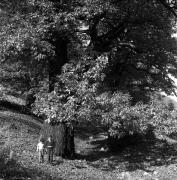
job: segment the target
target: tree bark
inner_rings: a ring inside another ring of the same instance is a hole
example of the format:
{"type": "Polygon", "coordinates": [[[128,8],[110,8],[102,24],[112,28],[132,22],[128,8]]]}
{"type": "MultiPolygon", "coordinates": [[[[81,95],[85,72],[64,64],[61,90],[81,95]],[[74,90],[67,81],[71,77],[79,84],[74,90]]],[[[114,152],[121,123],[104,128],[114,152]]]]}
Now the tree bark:
{"type": "Polygon", "coordinates": [[[74,130],[72,126],[69,126],[65,123],[60,123],[56,125],[50,125],[49,123],[45,122],[41,131],[41,137],[46,141],[49,136],[52,135],[54,139],[55,143],[55,149],[54,151],[55,155],[60,156],[64,158],[71,158],[73,157],[75,153],[74,136],[74,130]]]}
{"type": "Polygon", "coordinates": [[[49,59],[48,67],[49,81],[49,92],[53,91],[54,89],[55,84],[57,75],[60,75],[61,73],[62,66],[67,62],[68,62],[68,43],[66,39],[62,39],[61,37],[57,37],[57,39],[56,41],[52,43],[55,47],[55,53],[56,57],[54,58],[49,59]]]}
{"type": "Polygon", "coordinates": [[[36,100],[35,93],[30,90],[27,95],[26,100],[26,106],[30,111],[32,107],[32,105],[35,101],[36,100]]]}

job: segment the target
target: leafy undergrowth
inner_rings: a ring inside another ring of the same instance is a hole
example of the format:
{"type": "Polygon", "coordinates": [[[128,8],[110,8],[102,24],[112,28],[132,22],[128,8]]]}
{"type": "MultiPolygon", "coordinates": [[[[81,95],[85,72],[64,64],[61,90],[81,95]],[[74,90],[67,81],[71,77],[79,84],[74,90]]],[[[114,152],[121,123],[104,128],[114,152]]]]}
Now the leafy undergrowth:
{"type": "Polygon", "coordinates": [[[176,141],[171,141],[169,145],[165,140],[157,139],[151,141],[147,141],[135,146],[130,146],[116,153],[112,153],[107,150],[105,146],[106,138],[104,134],[95,135],[89,139],[89,134],[82,139],[83,134],[78,134],[75,139],[76,147],[76,158],[72,160],[62,159],[59,157],[54,157],[54,162],[52,165],[47,163],[46,158],[44,163],[38,163],[38,156],[36,150],[36,146],[38,139],[40,130],[38,126],[30,124],[30,126],[23,123],[22,119],[25,121],[31,121],[31,117],[21,115],[13,113],[14,118],[12,118],[12,112],[6,112],[0,119],[0,178],[7,179],[35,179],[48,180],[52,179],[81,180],[87,179],[94,180],[110,180],[129,179],[133,180],[138,179],[149,180],[153,180],[157,179],[161,180],[173,180],[177,179],[177,162],[176,141]],[[9,160],[9,155],[12,150],[14,152],[13,157],[9,160]],[[16,121],[17,118],[21,118],[21,121],[16,121]]]}

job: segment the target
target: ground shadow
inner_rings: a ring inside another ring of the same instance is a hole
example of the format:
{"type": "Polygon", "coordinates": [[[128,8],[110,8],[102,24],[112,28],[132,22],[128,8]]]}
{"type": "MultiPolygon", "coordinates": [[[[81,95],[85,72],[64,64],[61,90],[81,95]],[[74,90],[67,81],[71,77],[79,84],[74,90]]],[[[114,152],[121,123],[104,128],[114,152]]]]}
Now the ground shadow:
{"type": "Polygon", "coordinates": [[[4,179],[5,180],[18,179],[18,180],[22,179],[41,180],[62,180],[62,178],[53,177],[49,174],[38,169],[30,169],[22,166],[16,161],[12,159],[13,160],[8,160],[4,157],[0,157],[0,178],[4,179]]]}
{"type": "Polygon", "coordinates": [[[84,140],[88,139],[93,136],[95,136],[101,133],[104,133],[105,131],[103,127],[101,127],[98,125],[93,124],[89,122],[85,122],[87,123],[77,124],[76,124],[74,128],[75,130],[75,137],[79,137],[77,138],[84,140]]]}
{"type": "Polygon", "coordinates": [[[82,155],[82,154],[77,155],[77,158],[84,159],[86,159],[90,165],[95,167],[96,168],[101,168],[102,170],[111,171],[119,168],[123,168],[123,170],[129,171],[133,171],[137,169],[140,169],[148,171],[150,167],[155,166],[169,165],[170,164],[177,163],[177,152],[175,148],[176,144],[170,145],[165,141],[163,140],[155,139],[154,137],[154,139],[142,141],[137,144],[126,146],[128,147],[121,148],[115,152],[112,152],[105,149],[104,148],[100,149],[101,147],[105,147],[107,140],[101,140],[90,142],[95,145],[95,148],[90,151],[86,154],[82,155]]]}

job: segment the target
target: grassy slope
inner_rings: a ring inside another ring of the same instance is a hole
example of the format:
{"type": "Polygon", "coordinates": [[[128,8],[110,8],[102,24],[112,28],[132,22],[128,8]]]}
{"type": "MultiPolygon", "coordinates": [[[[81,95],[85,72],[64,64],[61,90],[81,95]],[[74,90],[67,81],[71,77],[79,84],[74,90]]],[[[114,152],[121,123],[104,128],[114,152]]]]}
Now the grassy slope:
{"type": "MultiPolygon", "coordinates": [[[[157,140],[153,142],[145,143],[135,147],[129,147],[115,154],[107,152],[101,152],[100,149],[104,140],[104,136],[96,136],[90,140],[86,136],[82,138],[83,135],[75,137],[76,150],[79,154],[75,160],[66,160],[59,157],[55,157],[54,165],[53,166],[46,163],[40,165],[37,160],[36,145],[39,136],[40,124],[42,124],[29,116],[7,111],[0,111],[0,147],[1,151],[5,150],[5,154],[9,154],[9,148],[15,152],[14,161],[15,159],[14,165],[11,161],[9,167],[7,162],[4,167],[11,172],[8,179],[12,179],[17,175],[19,180],[21,175],[25,179],[70,179],[77,180],[81,179],[100,180],[108,179],[112,180],[121,179],[121,172],[129,172],[131,179],[156,179],[177,180],[177,153],[174,147],[175,141],[171,141],[172,146],[167,144],[161,140],[157,140]]],[[[1,178],[4,173],[0,173],[1,178]]],[[[1,163],[0,166],[4,166],[1,163]]]]}

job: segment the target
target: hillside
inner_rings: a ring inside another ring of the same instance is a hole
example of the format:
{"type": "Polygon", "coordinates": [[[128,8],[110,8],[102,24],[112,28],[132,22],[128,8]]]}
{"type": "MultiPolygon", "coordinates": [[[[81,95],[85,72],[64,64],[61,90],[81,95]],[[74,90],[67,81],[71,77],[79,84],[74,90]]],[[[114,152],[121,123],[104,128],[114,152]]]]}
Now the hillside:
{"type": "MultiPolygon", "coordinates": [[[[163,100],[166,104],[173,103],[175,108],[177,108],[177,96],[175,95],[167,95],[166,93],[162,92],[161,92],[163,99],[163,100]]],[[[174,76],[173,76],[169,74],[169,78],[173,81],[174,88],[173,89],[176,94],[177,80],[174,76]]]]}
{"type": "Polygon", "coordinates": [[[41,123],[29,116],[8,111],[0,111],[0,139],[1,163],[0,168],[5,170],[0,172],[0,178],[7,179],[74,179],[72,180],[80,179],[80,180],[84,179],[97,180],[108,179],[112,180],[123,179],[124,174],[130,175],[132,179],[161,179],[172,180],[177,179],[177,170],[176,172],[177,162],[176,141],[168,139],[168,145],[164,140],[156,139],[155,141],[141,144],[137,146],[131,146],[116,153],[111,153],[102,147],[105,140],[105,136],[101,135],[94,136],[93,139],[89,139],[88,134],[85,136],[77,134],[75,139],[77,156],[74,160],[63,159],[59,157],[54,157],[55,160],[53,165],[47,164],[48,163],[40,164],[38,163],[36,149],[36,144],[38,140],[41,123]],[[14,151],[13,161],[5,159],[10,155],[10,150],[14,151]]]}

